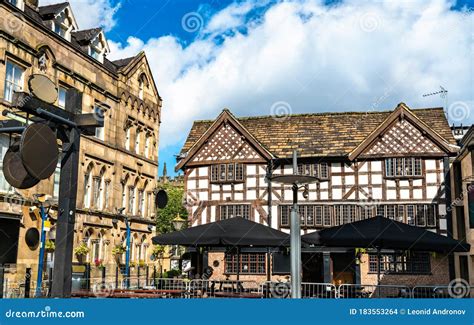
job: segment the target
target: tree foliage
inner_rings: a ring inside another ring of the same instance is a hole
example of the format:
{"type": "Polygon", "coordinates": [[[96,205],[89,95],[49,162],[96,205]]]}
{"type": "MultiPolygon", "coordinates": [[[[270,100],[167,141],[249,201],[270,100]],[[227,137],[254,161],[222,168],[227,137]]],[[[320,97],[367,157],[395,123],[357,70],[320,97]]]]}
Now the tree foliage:
{"type": "Polygon", "coordinates": [[[178,214],[183,218],[187,218],[187,211],[183,204],[184,191],[184,187],[170,184],[161,184],[160,188],[165,190],[168,195],[168,203],[166,207],[162,209],[158,209],[157,214],[157,222],[156,224],[158,233],[167,233],[175,230],[173,226],[172,221],[178,214]]]}

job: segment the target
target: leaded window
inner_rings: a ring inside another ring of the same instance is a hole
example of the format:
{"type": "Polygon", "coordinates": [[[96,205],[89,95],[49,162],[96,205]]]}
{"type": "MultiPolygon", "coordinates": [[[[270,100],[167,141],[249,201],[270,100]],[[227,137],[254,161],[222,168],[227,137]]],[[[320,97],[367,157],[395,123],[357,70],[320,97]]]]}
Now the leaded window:
{"type": "Polygon", "coordinates": [[[239,182],[244,180],[243,164],[231,163],[229,164],[219,164],[211,166],[211,182],[239,182]]]}
{"type": "Polygon", "coordinates": [[[223,220],[235,217],[240,217],[246,219],[250,219],[250,205],[221,205],[220,208],[220,219],[223,220]]]}
{"type": "Polygon", "coordinates": [[[266,253],[241,253],[238,255],[234,253],[226,253],[225,258],[225,273],[230,274],[237,273],[237,268],[240,267],[239,274],[266,274],[266,253]],[[237,258],[240,258],[239,263],[237,263],[237,258]]]}
{"type": "MultiPolygon", "coordinates": [[[[421,252],[409,252],[405,253],[383,254],[380,257],[380,273],[403,274],[428,274],[431,272],[430,257],[429,253],[421,252]]],[[[377,254],[369,254],[369,273],[378,273],[377,262],[377,254]]]]}
{"type": "Polygon", "coordinates": [[[386,158],[385,161],[385,177],[415,177],[422,176],[422,165],[421,158],[386,158]]]}

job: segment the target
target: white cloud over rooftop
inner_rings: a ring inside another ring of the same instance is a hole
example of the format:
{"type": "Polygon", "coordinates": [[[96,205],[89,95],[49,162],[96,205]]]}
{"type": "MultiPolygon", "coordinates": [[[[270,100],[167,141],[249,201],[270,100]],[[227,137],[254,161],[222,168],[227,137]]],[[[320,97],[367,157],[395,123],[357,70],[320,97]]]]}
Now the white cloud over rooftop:
{"type": "Polygon", "coordinates": [[[467,124],[474,121],[473,89],[474,85],[474,13],[451,10],[452,2],[440,0],[411,2],[372,2],[346,1],[328,7],[314,0],[297,0],[258,5],[261,10],[255,11],[258,2],[247,1],[234,4],[206,18],[191,12],[187,18],[194,17],[199,25],[182,26],[194,31],[194,41],[185,45],[183,41],[173,36],[165,36],[144,41],[130,36],[125,44],[111,43],[112,57],[120,58],[134,55],[141,50],[145,50],[152,68],[159,91],[164,101],[160,141],[162,146],[176,145],[185,138],[193,120],[213,118],[226,106],[238,116],[272,114],[272,104],[282,101],[288,103],[293,113],[312,112],[393,109],[401,100],[413,108],[441,106],[445,103],[439,96],[423,97],[423,94],[438,90],[440,85],[449,90],[450,115],[452,122],[467,124]]]}

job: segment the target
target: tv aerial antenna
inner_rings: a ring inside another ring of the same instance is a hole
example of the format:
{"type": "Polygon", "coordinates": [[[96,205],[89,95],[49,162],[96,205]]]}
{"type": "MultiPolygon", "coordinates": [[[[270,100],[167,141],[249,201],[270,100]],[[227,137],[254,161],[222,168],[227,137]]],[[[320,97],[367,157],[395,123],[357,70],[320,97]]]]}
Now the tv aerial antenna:
{"type": "Polygon", "coordinates": [[[427,97],[439,95],[440,97],[441,98],[445,100],[445,104],[444,106],[446,117],[449,121],[448,110],[448,90],[441,86],[439,86],[440,90],[434,92],[428,93],[422,95],[423,97],[427,97]]]}

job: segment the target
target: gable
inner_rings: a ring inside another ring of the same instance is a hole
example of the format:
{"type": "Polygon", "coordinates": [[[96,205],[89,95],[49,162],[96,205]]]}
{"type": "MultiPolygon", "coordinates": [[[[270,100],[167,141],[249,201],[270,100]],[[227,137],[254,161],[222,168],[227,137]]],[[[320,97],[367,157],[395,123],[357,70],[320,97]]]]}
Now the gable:
{"type": "Polygon", "coordinates": [[[409,121],[406,119],[398,119],[380,136],[359,156],[362,157],[412,155],[422,155],[426,154],[433,155],[443,155],[445,152],[425,135],[427,134],[422,132],[409,121]]]}
{"type": "Polygon", "coordinates": [[[222,123],[197,152],[188,164],[190,165],[198,163],[207,163],[221,161],[253,161],[257,162],[264,161],[263,157],[256,150],[238,130],[229,123],[222,123]]]}
{"type": "Polygon", "coordinates": [[[129,62],[127,64],[120,68],[120,72],[129,78],[135,78],[137,81],[141,76],[145,75],[147,79],[148,85],[152,90],[155,97],[160,97],[149,63],[144,52],[142,51],[135,57],[129,62]]]}

